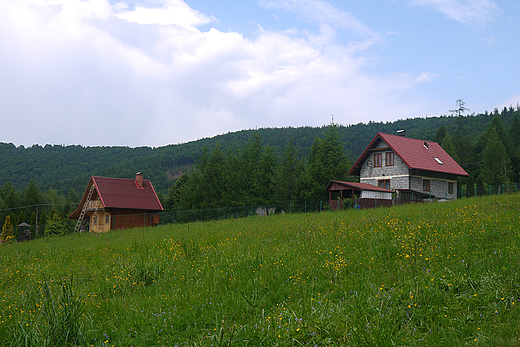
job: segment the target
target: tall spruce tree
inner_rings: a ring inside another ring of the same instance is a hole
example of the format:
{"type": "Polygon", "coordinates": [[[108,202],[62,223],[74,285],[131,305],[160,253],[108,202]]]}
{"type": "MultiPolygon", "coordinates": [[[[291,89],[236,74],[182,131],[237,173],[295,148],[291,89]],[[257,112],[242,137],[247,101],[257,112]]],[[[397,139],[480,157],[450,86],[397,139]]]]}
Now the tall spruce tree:
{"type": "Polygon", "coordinates": [[[294,140],[292,135],[287,141],[277,167],[275,176],[273,182],[273,188],[274,200],[277,202],[287,202],[301,199],[302,180],[304,171],[304,162],[299,158],[299,154],[298,150],[294,144],[294,140]]]}
{"type": "Polygon", "coordinates": [[[338,125],[332,122],[329,126],[324,139],[316,137],[311,148],[311,152],[308,159],[307,172],[308,198],[317,201],[328,199],[325,188],[330,180],[340,180],[345,179],[348,173],[349,165],[348,158],[343,149],[343,146],[340,140],[338,132],[338,125]]]}
{"type": "Polygon", "coordinates": [[[520,119],[517,114],[515,114],[512,122],[509,134],[510,134],[511,148],[512,146],[511,153],[511,163],[512,173],[511,177],[512,181],[516,182],[520,182],[520,119]]]}
{"type": "Polygon", "coordinates": [[[506,179],[509,171],[509,159],[507,155],[505,147],[499,138],[497,132],[494,128],[491,128],[487,140],[487,145],[482,154],[481,174],[483,182],[489,185],[500,185],[506,183],[506,179]]]}
{"type": "Polygon", "coordinates": [[[456,149],[451,140],[449,133],[446,133],[442,141],[441,146],[455,161],[459,162],[459,158],[456,149]]]}

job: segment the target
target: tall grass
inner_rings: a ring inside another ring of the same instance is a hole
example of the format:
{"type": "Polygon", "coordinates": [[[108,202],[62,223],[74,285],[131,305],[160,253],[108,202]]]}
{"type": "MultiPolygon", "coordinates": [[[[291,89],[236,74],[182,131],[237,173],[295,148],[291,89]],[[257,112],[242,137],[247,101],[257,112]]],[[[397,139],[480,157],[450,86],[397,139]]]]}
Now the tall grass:
{"type": "Polygon", "coordinates": [[[505,195],[454,201],[368,210],[354,210],[313,214],[277,215],[119,231],[100,235],[82,234],[0,246],[0,345],[25,345],[36,338],[51,345],[138,346],[167,345],[192,346],[264,345],[325,346],[334,345],[357,346],[419,346],[520,346],[520,312],[517,307],[520,296],[519,220],[520,195],[505,195]],[[47,338],[54,327],[73,326],[70,339],[59,342],[47,338]],[[53,316],[59,321],[69,313],[71,323],[60,325],[47,315],[50,301],[57,307],[74,307],[53,316]]]}

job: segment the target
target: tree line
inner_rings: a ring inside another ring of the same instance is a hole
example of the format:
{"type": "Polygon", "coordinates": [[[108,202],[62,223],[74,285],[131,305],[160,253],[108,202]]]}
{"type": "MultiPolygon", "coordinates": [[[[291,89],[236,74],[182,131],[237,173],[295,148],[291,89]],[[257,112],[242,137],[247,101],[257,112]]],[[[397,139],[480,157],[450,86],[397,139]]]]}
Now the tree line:
{"type": "Polygon", "coordinates": [[[262,143],[260,135],[256,134],[240,149],[223,151],[218,143],[211,151],[206,147],[194,169],[180,177],[169,190],[165,208],[169,210],[185,210],[270,204],[276,202],[303,201],[316,201],[328,199],[324,188],[331,179],[348,179],[348,172],[350,168],[350,161],[339,136],[337,124],[331,123],[327,128],[323,137],[317,136],[312,143],[309,155],[304,158],[296,145],[294,138],[288,138],[280,154],[276,156],[274,147],[262,143]]]}
{"type": "Polygon", "coordinates": [[[497,108],[490,114],[485,114],[483,118],[491,118],[488,123],[481,124],[481,132],[476,135],[472,129],[475,125],[468,116],[464,115],[465,107],[462,100],[458,100],[458,107],[455,119],[449,126],[440,126],[432,140],[438,142],[471,176],[459,179],[459,184],[468,187],[494,186],[516,182],[520,182],[520,107],[514,108],[504,108],[501,113],[497,108]],[[508,123],[506,127],[504,120],[508,123]]]}
{"type": "Polygon", "coordinates": [[[1,241],[4,242],[11,238],[16,237],[20,230],[17,226],[25,222],[30,225],[31,236],[32,238],[50,235],[59,235],[69,232],[71,222],[66,219],[76,208],[81,198],[74,189],[70,188],[67,196],[61,196],[56,190],[51,189],[44,193],[38,188],[35,182],[32,179],[25,190],[21,191],[16,191],[10,183],[6,182],[0,190],[0,220],[2,227],[2,232],[0,236],[1,241]]]}

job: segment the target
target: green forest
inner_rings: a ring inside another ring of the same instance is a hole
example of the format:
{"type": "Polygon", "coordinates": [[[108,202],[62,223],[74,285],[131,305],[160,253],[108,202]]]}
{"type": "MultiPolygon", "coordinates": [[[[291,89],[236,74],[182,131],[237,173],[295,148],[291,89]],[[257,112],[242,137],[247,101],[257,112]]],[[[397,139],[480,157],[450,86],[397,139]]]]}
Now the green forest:
{"type": "Polygon", "coordinates": [[[471,176],[459,180],[459,187],[470,187],[520,182],[520,105],[482,114],[466,114],[468,110],[462,100],[457,100],[456,109],[446,116],[398,120],[393,122],[371,122],[345,126],[333,123],[321,127],[271,128],[238,131],[186,143],[153,148],[149,147],[94,147],[51,145],[26,147],[0,142],[0,222],[9,214],[11,220],[29,222],[37,204],[50,219],[53,215],[65,218],[76,208],[91,175],[127,178],[134,178],[137,171],[143,172],[145,179],[151,180],[166,210],[183,210],[294,201],[316,201],[326,198],[324,188],[330,179],[357,180],[348,176],[349,169],[378,132],[392,133],[404,128],[408,137],[438,142],[471,176]]]}

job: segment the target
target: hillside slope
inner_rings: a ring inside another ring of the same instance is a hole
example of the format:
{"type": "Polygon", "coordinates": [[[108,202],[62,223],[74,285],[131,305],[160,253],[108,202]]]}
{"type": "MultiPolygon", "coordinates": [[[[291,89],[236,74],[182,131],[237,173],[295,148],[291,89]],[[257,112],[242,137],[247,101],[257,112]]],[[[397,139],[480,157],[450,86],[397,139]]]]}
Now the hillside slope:
{"type": "MultiPolygon", "coordinates": [[[[25,188],[32,179],[41,190],[56,189],[60,195],[66,195],[70,187],[81,193],[86,185],[90,176],[95,175],[130,178],[138,171],[145,172],[145,179],[151,179],[158,192],[166,193],[174,178],[187,171],[197,160],[205,146],[211,150],[218,142],[223,151],[241,149],[256,134],[260,135],[263,143],[274,147],[276,153],[280,153],[291,136],[303,156],[307,155],[315,138],[324,134],[326,126],[317,128],[310,127],[245,130],[216,136],[186,143],[153,148],[147,147],[132,148],[126,147],[93,147],[50,145],[43,146],[36,145],[26,148],[22,146],[16,147],[12,144],[0,143],[0,184],[10,183],[17,191],[25,188]]],[[[398,129],[405,129],[408,137],[433,140],[437,131],[442,126],[452,130],[462,125],[468,139],[476,140],[486,129],[492,119],[492,115],[465,116],[461,120],[454,117],[436,117],[399,120],[394,122],[359,124],[339,127],[338,131],[345,146],[345,151],[350,154],[351,160],[355,160],[361,153],[377,132],[395,133],[398,129]]],[[[504,125],[508,128],[516,112],[502,112],[501,117],[504,125]]]]}
{"type": "Polygon", "coordinates": [[[389,342],[401,346],[518,346],[520,319],[520,280],[518,212],[520,208],[520,194],[464,199],[443,203],[429,203],[387,208],[304,214],[288,214],[110,232],[102,235],[80,234],[0,246],[0,345],[92,345],[96,346],[217,345],[389,346],[389,342]],[[62,342],[66,335],[69,343],[62,342]]]}

